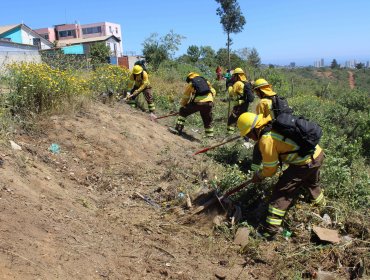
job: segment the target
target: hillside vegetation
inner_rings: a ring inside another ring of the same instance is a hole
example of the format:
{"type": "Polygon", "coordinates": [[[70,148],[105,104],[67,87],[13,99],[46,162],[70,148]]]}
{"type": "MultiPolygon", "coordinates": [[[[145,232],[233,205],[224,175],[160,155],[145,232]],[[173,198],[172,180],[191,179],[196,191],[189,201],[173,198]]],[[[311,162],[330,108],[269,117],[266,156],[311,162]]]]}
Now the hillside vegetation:
{"type": "MultiPolygon", "coordinates": [[[[190,156],[196,151],[222,141],[226,136],[226,122],[228,109],[224,81],[215,81],[211,68],[170,61],[160,64],[158,70],[149,69],[158,115],[178,110],[178,103],[185,85],[185,77],[189,71],[199,72],[211,81],[218,92],[214,113],[215,140],[204,140],[201,118],[195,114],[187,119],[185,130],[192,137],[187,139],[171,134],[166,127],[175,125],[174,116],[154,123],[147,113],[132,109],[122,99],[123,93],[130,88],[128,71],[119,67],[103,65],[92,71],[53,67],[43,64],[13,64],[1,75],[0,90],[1,145],[0,228],[0,269],[3,279],[218,279],[295,279],[314,278],[323,270],[336,279],[350,279],[365,278],[369,275],[369,197],[370,121],[369,110],[370,74],[368,69],[352,70],[356,86],[351,90],[348,69],[247,69],[249,79],[266,78],[277,93],[287,97],[296,114],[300,114],[320,124],[324,132],[320,145],[325,149],[326,157],[322,171],[322,183],[329,203],[322,213],[309,205],[303,196],[289,212],[285,228],[292,232],[292,236],[269,242],[256,238],[254,226],[276,178],[272,178],[260,186],[252,186],[232,197],[233,202],[242,213],[234,225],[228,221],[212,223],[215,213],[205,213],[187,220],[186,193],[193,199],[207,189],[223,192],[250,178],[251,152],[240,139],[204,154],[190,156]],[[337,230],[343,240],[337,245],[318,241],[311,229],[315,225],[337,230]],[[242,248],[232,242],[239,227],[247,227],[250,231],[247,245],[242,248]],[[10,140],[19,145],[23,150],[11,149],[10,140]],[[324,223],[323,213],[331,217],[331,223],[324,223]],[[60,151],[51,151],[52,143],[59,145],[60,151]]],[[[141,95],[138,100],[144,112],[147,108],[141,95]]]]}

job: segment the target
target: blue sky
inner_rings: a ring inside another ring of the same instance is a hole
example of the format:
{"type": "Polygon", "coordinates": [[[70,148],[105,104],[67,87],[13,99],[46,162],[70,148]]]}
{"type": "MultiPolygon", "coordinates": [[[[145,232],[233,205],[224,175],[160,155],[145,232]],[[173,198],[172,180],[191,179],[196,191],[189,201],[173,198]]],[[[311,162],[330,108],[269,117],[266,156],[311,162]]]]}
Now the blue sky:
{"type": "MultiPolygon", "coordinates": [[[[232,34],[233,44],[231,48],[235,50],[256,47],[263,63],[286,64],[294,61],[298,65],[312,65],[313,61],[324,58],[327,66],[334,58],[340,63],[352,59],[364,62],[370,60],[370,0],[261,0],[257,1],[239,0],[242,11],[247,21],[243,31],[237,34],[232,34]]],[[[162,36],[172,31],[185,37],[176,56],[185,53],[189,45],[210,46],[216,51],[220,48],[225,47],[226,37],[215,11],[218,5],[214,0],[112,0],[100,1],[92,0],[88,1],[80,0],[47,1],[43,0],[18,0],[16,1],[1,1],[0,8],[1,12],[0,25],[14,24],[23,22],[33,29],[65,23],[73,23],[77,21],[83,24],[105,21],[121,24],[122,30],[124,52],[131,51],[141,55],[143,41],[155,32],[162,36]]]]}

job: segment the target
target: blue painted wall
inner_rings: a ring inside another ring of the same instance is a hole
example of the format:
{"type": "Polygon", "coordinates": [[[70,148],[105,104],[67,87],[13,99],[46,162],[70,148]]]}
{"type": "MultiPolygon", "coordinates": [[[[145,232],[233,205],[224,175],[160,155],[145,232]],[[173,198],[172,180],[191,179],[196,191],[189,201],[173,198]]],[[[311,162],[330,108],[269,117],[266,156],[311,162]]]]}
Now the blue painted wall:
{"type": "Polygon", "coordinates": [[[117,65],[118,64],[118,60],[117,57],[110,57],[110,64],[117,65]]]}
{"type": "Polygon", "coordinates": [[[83,45],[81,44],[79,45],[75,45],[64,47],[63,46],[62,50],[64,53],[65,54],[84,54],[84,52],[83,45]]]}
{"type": "Polygon", "coordinates": [[[0,35],[0,38],[10,38],[12,42],[20,43],[24,43],[22,41],[22,31],[20,27],[19,27],[15,29],[14,29],[0,35]]]}

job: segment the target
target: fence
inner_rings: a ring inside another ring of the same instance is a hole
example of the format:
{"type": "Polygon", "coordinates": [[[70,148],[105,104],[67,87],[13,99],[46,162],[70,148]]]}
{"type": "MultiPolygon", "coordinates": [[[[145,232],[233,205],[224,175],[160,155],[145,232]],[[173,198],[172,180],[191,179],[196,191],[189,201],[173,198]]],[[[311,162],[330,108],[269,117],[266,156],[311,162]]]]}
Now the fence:
{"type": "Polygon", "coordinates": [[[0,71],[4,71],[5,65],[10,63],[17,62],[35,62],[37,63],[41,62],[41,57],[38,51],[0,51],[0,71]]]}

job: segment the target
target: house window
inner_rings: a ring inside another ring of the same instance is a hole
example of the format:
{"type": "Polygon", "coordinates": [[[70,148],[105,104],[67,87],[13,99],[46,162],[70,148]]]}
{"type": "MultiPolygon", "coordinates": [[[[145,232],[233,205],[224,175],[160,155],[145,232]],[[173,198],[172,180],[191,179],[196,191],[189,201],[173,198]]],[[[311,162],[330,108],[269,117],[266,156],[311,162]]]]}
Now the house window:
{"type": "Polygon", "coordinates": [[[101,26],[96,26],[98,27],[94,27],[82,28],[82,31],[83,35],[98,33],[101,33],[101,26]]]}
{"type": "Polygon", "coordinates": [[[49,40],[49,35],[47,34],[42,34],[41,36],[46,39],[49,40]]]}
{"type": "Polygon", "coordinates": [[[76,38],[76,31],[74,30],[66,30],[64,31],[59,31],[58,33],[60,38],[61,37],[71,37],[71,36],[75,38],[76,38]]]}
{"type": "Polygon", "coordinates": [[[118,34],[118,28],[116,26],[116,34],[118,34]]]}
{"type": "Polygon", "coordinates": [[[41,39],[39,38],[33,38],[33,44],[34,46],[38,46],[39,49],[41,49],[41,39]]]}
{"type": "Polygon", "coordinates": [[[113,50],[114,56],[117,56],[117,46],[114,42],[113,44],[113,50]]]}
{"type": "Polygon", "coordinates": [[[113,34],[112,27],[113,26],[109,26],[109,30],[111,34],[113,34]]]}

